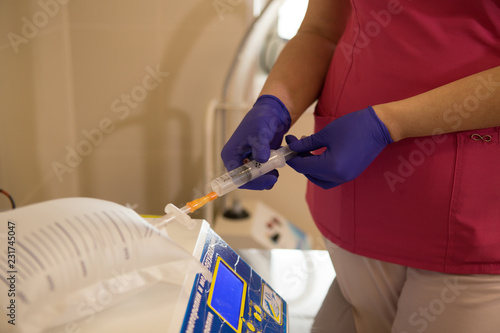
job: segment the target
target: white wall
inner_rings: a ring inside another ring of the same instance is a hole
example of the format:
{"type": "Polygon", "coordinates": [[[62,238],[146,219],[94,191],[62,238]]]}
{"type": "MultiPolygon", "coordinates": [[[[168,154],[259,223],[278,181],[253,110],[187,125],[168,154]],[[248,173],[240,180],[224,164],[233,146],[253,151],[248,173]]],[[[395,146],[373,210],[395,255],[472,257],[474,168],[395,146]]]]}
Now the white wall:
{"type": "Polygon", "coordinates": [[[201,165],[203,113],[209,100],[218,95],[230,60],[250,18],[251,8],[243,2],[220,18],[211,1],[195,0],[176,1],[158,0],[135,1],[111,0],[102,1],[74,0],[63,6],[58,0],[25,1],[3,0],[0,4],[0,61],[1,75],[0,104],[1,144],[0,187],[10,191],[20,205],[53,198],[73,195],[99,197],[122,203],[138,204],[141,211],[159,212],[166,202],[181,202],[190,198],[201,177],[197,168],[201,165]],[[160,69],[159,83],[147,76],[160,69]],[[97,131],[101,131],[100,124],[109,130],[101,139],[97,131]],[[127,94],[132,95],[130,104],[120,100],[127,94]],[[84,132],[93,133],[94,143],[85,136],[84,132]],[[67,151],[79,151],[80,158],[67,151]],[[142,88],[145,77],[147,86],[150,90],[142,88]]]}

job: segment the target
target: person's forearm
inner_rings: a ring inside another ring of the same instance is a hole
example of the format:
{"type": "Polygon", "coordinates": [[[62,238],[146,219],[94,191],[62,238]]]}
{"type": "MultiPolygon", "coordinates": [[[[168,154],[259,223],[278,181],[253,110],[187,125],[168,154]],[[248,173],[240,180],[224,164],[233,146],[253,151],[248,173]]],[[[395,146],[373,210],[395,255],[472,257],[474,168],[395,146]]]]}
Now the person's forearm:
{"type": "Polygon", "coordinates": [[[398,101],[373,106],[374,110],[387,127],[394,142],[405,138],[427,136],[437,134],[500,126],[500,66],[472,75],[410,98],[398,101]]]}
{"type": "Polygon", "coordinates": [[[292,119],[292,123],[313,103],[320,93],[332,58],[335,46],[333,42],[313,33],[307,32],[299,32],[293,39],[289,41],[272,69],[262,90],[260,95],[269,94],[278,97],[287,107],[290,113],[292,119]]]}
{"type": "Polygon", "coordinates": [[[290,113],[293,124],[300,116],[318,97],[321,92],[336,45],[344,31],[351,6],[349,0],[315,0],[309,2],[307,12],[296,36],[288,42],[275,63],[262,90],[260,95],[270,94],[279,98],[285,105],[290,113]]]}

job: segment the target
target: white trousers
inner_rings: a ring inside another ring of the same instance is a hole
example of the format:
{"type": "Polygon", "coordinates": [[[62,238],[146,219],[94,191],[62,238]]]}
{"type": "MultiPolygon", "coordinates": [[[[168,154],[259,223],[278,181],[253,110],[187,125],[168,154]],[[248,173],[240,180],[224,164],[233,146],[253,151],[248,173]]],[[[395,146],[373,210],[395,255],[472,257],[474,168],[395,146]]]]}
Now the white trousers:
{"type": "Polygon", "coordinates": [[[500,275],[458,275],[441,273],[411,268],[368,258],[351,253],[326,240],[326,246],[332,259],[340,289],[347,302],[351,304],[357,333],[466,333],[500,333],[500,275]]]}

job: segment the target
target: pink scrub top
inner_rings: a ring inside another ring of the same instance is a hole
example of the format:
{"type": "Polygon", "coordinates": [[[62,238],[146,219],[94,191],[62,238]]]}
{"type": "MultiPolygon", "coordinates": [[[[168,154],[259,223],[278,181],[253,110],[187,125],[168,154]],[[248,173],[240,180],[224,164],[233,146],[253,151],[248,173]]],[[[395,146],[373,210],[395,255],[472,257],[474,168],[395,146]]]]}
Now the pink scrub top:
{"type": "MultiPolygon", "coordinates": [[[[500,160],[499,127],[443,135],[437,127],[434,136],[406,139],[388,146],[356,180],[326,191],[309,182],[307,198],[312,215],[323,235],[346,250],[369,257],[416,268],[458,274],[481,273],[500,273],[500,160]]],[[[315,132],[335,118],[368,106],[407,98],[456,80],[500,65],[500,1],[486,0],[447,0],[433,1],[411,0],[351,0],[352,10],[346,29],[336,49],[315,114],[315,132]]],[[[443,111],[444,120],[457,127],[469,117],[489,95],[500,93],[500,83],[485,75],[473,83],[476,87],[474,95],[466,96],[452,109],[443,111]]]]}

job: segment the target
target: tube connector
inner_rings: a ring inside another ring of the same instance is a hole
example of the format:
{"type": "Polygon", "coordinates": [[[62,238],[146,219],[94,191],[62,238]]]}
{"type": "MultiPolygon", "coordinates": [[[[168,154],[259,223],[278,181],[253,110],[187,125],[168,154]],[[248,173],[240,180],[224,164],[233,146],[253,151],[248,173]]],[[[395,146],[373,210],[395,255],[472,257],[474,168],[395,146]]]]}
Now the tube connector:
{"type": "Polygon", "coordinates": [[[192,213],[203,206],[207,203],[214,200],[218,197],[216,193],[217,192],[211,192],[203,197],[199,198],[187,203],[186,205],[189,209],[190,213],[192,213]]]}
{"type": "Polygon", "coordinates": [[[193,230],[195,226],[195,221],[189,217],[189,215],[174,205],[170,203],[165,207],[165,211],[169,217],[176,220],[185,226],[190,230],[193,230]]]}

